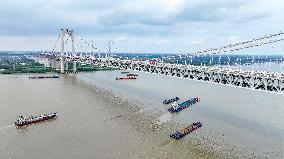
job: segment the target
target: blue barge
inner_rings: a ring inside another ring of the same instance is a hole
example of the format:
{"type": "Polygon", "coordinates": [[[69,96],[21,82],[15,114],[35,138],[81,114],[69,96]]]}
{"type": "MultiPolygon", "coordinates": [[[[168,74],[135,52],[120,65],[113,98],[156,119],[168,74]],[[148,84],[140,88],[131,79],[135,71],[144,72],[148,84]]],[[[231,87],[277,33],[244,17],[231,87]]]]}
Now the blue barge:
{"type": "Polygon", "coordinates": [[[194,97],[196,98],[192,98],[180,104],[172,104],[172,106],[167,110],[173,113],[176,112],[178,112],[186,108],[187,108],[192,105],[200,101],[200,98],[198,97],[194,97]]]}

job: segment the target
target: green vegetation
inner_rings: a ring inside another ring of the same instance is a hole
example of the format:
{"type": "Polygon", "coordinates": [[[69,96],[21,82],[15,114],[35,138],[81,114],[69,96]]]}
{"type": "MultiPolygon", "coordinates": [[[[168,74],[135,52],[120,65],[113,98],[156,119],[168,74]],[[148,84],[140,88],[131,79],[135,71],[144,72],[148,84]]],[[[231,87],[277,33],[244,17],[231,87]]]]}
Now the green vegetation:
{"type": "Polygon", "coordinates": [[[83,64],[85,65],[79,64],[77,68],[78,72],[84,72],[99,71],[106,71],[117,70],[116,68],[108,67],[103,67],[93,66],[90,64],[83,64]]]}
{"type": "MultiPolygon", "coordinates": [[[[0,74],[4,74],[23,73],[39,73],[56,72],[60,72],[59,70],[54,68],[48,67],[46,67],[42,64],[35,62],[35,60],[27,58],[26,56],[0,56],[0,74]]],[[[80,72],[102,71],[117,70],[114,68],[108,67],[104,67],[94,66],[90,64],[85,64],[77,63],[77,71],[80,72]]],[[[73,65],[69,65],[69,68],[65,71],[67,72],[71,72],[72,70],[73,65]]]]}
{"type": "Polygon", "coordinates": [[[21,73],[40,73],[53,72],[56,70],[48,67],[43,67],[45,66],[41,64],[36,62],[32,59],[30,59],[25,56],[4,56],[0,57],[0,73],[4,74],[21,73]]]}

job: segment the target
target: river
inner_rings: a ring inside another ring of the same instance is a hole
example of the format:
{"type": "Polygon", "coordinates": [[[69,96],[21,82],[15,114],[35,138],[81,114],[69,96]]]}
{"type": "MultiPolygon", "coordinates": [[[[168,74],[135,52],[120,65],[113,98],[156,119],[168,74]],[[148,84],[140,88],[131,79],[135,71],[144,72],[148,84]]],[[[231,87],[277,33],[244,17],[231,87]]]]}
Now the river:
{"type": "Polygon", "coordinates": [[[284,99],[283,95],[219,85],[179,78],[140,72],[131,72],[139,75],[137,80],[113,80],[117,77],[124,76],[118,71],[105,71],[103,72],[85,73],[62,75],[57,79],[30,80],[27,75],[10,75],[0,76],[0,158],[85,158],[266,158],[284,158],[284,99]],[[58,111],[58,119],[29,126],[24,128],[15,128],[12,123],[19,115],[38,114],[58,111]],[[162,100],[171,98],[176,96],[181,97],[180,102],[192,97],[201,97],[200,102],[176,114],[172,114],[167,111],[168,105],[161,104],[162,100]],[[202,122],[202,127],[178,141],[170,139],[169,134],[194,122],[202,122]]]}

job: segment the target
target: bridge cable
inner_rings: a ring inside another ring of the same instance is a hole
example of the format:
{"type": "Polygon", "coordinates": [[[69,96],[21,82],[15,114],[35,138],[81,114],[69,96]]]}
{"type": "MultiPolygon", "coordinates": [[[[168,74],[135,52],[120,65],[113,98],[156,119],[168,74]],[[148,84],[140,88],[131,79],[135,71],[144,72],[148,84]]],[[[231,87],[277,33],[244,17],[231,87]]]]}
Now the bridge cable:
{"type": "Polygon", "coordinates": [[[56,47],[59,40],[61,36],[61,33],[60,33],[56,41],[56,42],[53,47],[52,52],[53,54],[54,52],[56,47]]]}
{"type": "MultiPolygon", "coordinates": [[[[267,35],[257,38],[255,38],[251,40],[239,42],[233,44],[229,44],[218,48],[213,48],[207,49],[200,51],[198,51],[193,53],[189,53],[185,55],[200,54],[209,54],[213,52],[213,53],[214,54],[218,54],[224,52],[228,52],[236,50],[238,50],[238,48],[232,49],[234,50],[231,49],[229,48],[232,48],[236,46],[241,46],[247,44],[249,44],[249,46],[253,45],[253,43],[260,41],[269,39],[277,37],[282,35],[284,34],[281,30],[281,32],[275,34],[271,34],[267,35]],[[223,50],[225,49],[230,49],[228,50],[223,50]],[[216,51],[214,52],[212,51],[216,51]]],[[[243,48],[244,47],[239,47],[239,48],[243,48]]]]}

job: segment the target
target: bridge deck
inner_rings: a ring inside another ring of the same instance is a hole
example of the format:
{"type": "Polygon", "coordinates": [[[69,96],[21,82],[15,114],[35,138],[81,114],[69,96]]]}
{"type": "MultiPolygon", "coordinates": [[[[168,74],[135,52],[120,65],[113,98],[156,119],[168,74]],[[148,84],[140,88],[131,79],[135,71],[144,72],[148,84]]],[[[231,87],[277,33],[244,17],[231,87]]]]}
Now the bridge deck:
{"type": "MultiPolygon", "coordinates": [[[[89,63],[97,65],[114,67],[119,68],[147,72],[161,74],[186,78],[196,80],[206,81],[216,83],[227,85],[242,87],[261,90],[266,91],[274,92],[284,94],[284,74],[276,72],[257,71],[249,70],[236,69],[215,67],[197,66],[176,64],[154,64],[156,65],[149,64],[144,61],[121,60],[112,58],[113,59],[98,59],[91,57],[77,57],[67,56],[62,58],[69,62],[75,61],[89,63]]],[[[60,60],[59,56],[41,54],[38,58],[44,58],[50,60],[60,60]]]]}

